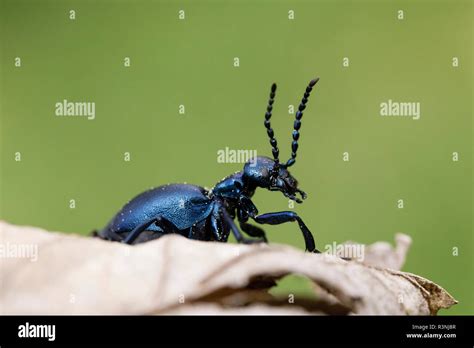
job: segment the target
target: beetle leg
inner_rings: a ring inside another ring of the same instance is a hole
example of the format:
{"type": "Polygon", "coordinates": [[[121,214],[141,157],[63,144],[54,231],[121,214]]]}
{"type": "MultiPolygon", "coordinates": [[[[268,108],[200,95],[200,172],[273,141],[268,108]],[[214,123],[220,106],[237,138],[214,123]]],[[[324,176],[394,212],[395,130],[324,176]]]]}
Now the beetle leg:
{"type": "Polygon", "coordinates": [[[261,238],[263,242],[268,243],[268,240],[264,231],[264,230],[258,227],[245,222],[240,222],[240,228],[247,234],[252,237],[254,237],[261,238]]]}
{"type": "Polygon", "coordinates": [[[226,242],[228,238],[228,229],[224,228],[222,219],[221,215],[219,211],[220,207],[217,203],[214,207],[210,216],[210,228],[212,232],[213,236],[216,241],[222,242],[226,242]]]}
{"type": "Polygon", "coordinates": [[[245,212],[247,216],[255,217],[258,213],[258,211],[256,207],[251,200],[251,199],[243,195],[241,195],[238,202],[239,206],[239,211],[245,212]]]}
{"type": "Polygon", "coordinates": [[[139,235],[149,227],[149,226],[158,221],[158,218],[155,217],[137,226],[130,232],[128,234],[124,239],[122,242],[126,244],[132,244],[139,235]]]}
{"type": "Polygon", "coordinates": [[[150,226],[154,223],[159,227],[163,228],[163,230],[171,231],[169,233],[178,233],[179,231],[177,227],[165,218],[161,217],[155,217],[137,226],[126,236],[122,242],[126,244],[133,244],[137,237],[150,226]]]}
{"type": "Polygon", "coordinates": [[[264,224],[276,225],[284,223],[289,222],[297,221],[301,231],[303,234],[305,242],[306,250],[311,252],[320,253],[316,248],[313,236],[310,231],[304,223],[302,219],[294,212],[290,211],[285,211],[279,212],[268,213],[256,216],[254,220],[259,223],[264,224]]]}
{"type": "Polygon", "coordinates": [[[256,243],[260,243],[263,241],[259,239],[249,239],[244,237],[237,227],[234,222],[225,209],[226,208],[221,208],[220,211],[224,220],[225,223],[229,226],[233,233],[236,239],[239,243],[249,244],[256,243]]]}
{"type": "Polygon", "coordinates": [[[247,234],[252,237],[255,237],[260,238],[266,243],[268,243],[264,230],[256,226],[254,226],[248,223],[248,215],[243,211],[239,209],[237,214],[240,225],[240,228],[247,234]]]}

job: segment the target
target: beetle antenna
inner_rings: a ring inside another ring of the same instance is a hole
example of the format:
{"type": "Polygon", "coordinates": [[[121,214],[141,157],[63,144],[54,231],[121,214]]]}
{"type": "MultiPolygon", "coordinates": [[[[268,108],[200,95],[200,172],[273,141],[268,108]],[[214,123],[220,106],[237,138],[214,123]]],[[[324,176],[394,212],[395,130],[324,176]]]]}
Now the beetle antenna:
{"type": "Polygon", "coordinates": [[[277,86],[274,82],[271,87],[271,90],[267,107],[264,124],[267,130],[267,133],[270,140],[270,143],[272,147],[272,151],[275,163],[273,170],[273,173],[278,173],[280,165],[279,160],[279,150],[277,146],[277,141],[274,135],[274,131],[271,127],[270,119],[271,119],[274,100],[276,93],[277,86]]]}
{"type": "Polygon", "coordinates": [[[291,145],[292,151],[291,158],[286,162],[285,167],[290,167],[295,163],[298,147],[298,140],[300,136],[299,132],[301,125],[301,121],[303,114],[304,109],[306,108],[306,104],[312,90],[315,85],[319,80],[319,77],[310,81],[307,87],[303,97],[296,113],[295,118],[294,125],[294,129],[292,135],[293,140],[291,145]]]}

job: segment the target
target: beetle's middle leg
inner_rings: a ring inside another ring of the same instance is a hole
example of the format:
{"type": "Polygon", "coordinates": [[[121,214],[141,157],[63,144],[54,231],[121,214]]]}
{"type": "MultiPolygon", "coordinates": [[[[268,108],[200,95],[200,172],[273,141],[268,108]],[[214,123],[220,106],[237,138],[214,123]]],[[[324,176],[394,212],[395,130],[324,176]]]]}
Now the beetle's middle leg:
{"type": "Polygon", "coordinates": [[[267,213],[253,217],[255,221],[262,224],[278,225],[283,223],[297,221],[297,222],[304,237],[306,249],[311,252],[320,253],[320,251],[316,249],[313,235],[304,223],[302,219],[293,211],[285,211],[281,212],[267,213]]]}
{"type": "Polygon", "coordinates": [[[251,244],[256,243],[260,243],[263,241],[260,239],[253,239],[245,238],[239,230],[232,219],[227,212],[224,207],[220,207],[220,212],[224,221],[225,224],[229,226],[229,227],[233,233],[236,239],[239,243],[251,244]]]}
{"type": "Polygon", "coordinates": [[[262,242],[268,243],[268,240],[264,231],[264,230],[256,226],[250,224],[246,222],[240,222],[240,228],[247,234],[252,237],[261,238],[262,242]]]}
{"type": "Polygon", "coordinates": [[[252,225],[247,222],[249,217],[248,216],[245,212],[239,209],[238,210],[237,214],[240,226],[241,229],[250,236],[253,237],[261,238],[265,243],[268,243],[268,241],[264,230],[256,226],[252,225]]]}

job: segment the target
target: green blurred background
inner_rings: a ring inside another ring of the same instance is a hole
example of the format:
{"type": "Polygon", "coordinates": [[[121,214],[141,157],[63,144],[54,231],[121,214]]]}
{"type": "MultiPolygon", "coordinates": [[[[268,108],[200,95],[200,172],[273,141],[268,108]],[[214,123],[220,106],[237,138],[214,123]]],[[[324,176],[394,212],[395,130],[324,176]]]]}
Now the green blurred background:
{"type": "MultiPolygon", "coordinates": [[[[32,225],[54,230],[85,234],[104,226],[124,202],[149,187],[172,182],[186,182],[211,187],[223,177],[242,168],[241,164],[217,164],[218,149],[256,149],[259,155],[271,155],[262,121],[271,82],[279,83],[273,123],[283,159],[289,156],[293,116],[288,113],[288,105],[298,103],[308,81],[315,76],[322,77],[305,113],[297,164],[291,169],[310,198],[295,208],[316,236],[319,247],[348,240],[370,243],[382,240],[393,242],[395,232],[408,233],[414,241],[404,269],[436,281],[461,302],[445,314],[474,314],[473,238],[472,221],[473,1],[173,1],[49,1],[1,0],[1,119],[0,218],[16,224],[32,225]],[[421,119],[379,116],[379,104],[388,100],[421,102],[421,119]],[[82,117],[55,117],[55,104],[63,100],[96,102],[96,119],[90,121],[82,117]],[[76,20],[69,20],[69,10],[76,10],[76,20]],[[131,67],[124,67],[124,57],[131,57],[131,67]],[[452,57],[459,57],[459,67],[452,67],[452,57]],[[452,152],[459,152],[459,162],[452,162],[452,152]],[[397,209],[397,199],[404,199],[404,209],[397,209]],[[178,10],[185,10],[185,20],[178,19],[178,10]],[[131,152],[131,162],[124,161],[124,152],[131,152]],[[349,57],[350,67],[343,67],[343,57],[349,57]],[[404,21],[397,18],[398,10],[404,10],[404,21]],[[344,162],[342,156],[347,150],[351,161],[344,162]],[[20,56],[22,67],[15,67],[15,58],[20,56]],[[177,111],[180,104],[185,105],[185,115],[177,111]],[[76,209],[69,208],[70,199],[76,200],[76,209]],[[234,67],[234,57],[240,58],[240,67],[234,67]],[[288,19],[288,11],[294,10],[294,20],[288,19]],[[21,152],[21,161],[15,161],[15,152],[21,152]],[[460,255],[452,256],[457,246],[460,255]]],[[[287,243],[303,249],[303,240],[296,224],[265,227],[272,242],[287,243]]],[[[253,199],[261,213],[288,209],[288,202],[281,194],[259,191],[253,199]]],[[[310,294],[309,284],[301,278],[290,277],[282,282],[275,293],[310,294]]]]}

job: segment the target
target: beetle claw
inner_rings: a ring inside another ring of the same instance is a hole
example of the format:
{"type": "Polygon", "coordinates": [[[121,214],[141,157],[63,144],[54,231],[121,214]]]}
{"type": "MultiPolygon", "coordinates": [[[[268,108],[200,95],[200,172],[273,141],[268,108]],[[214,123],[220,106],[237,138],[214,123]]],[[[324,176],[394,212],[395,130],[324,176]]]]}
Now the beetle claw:
{"type": "Polygon", "coordinates": [[[304,201],[307,197],[307,194],[303,191],[299,189],[296,189],[296,193],[297,191],[301,196],[301,197],[304,201]]]}

